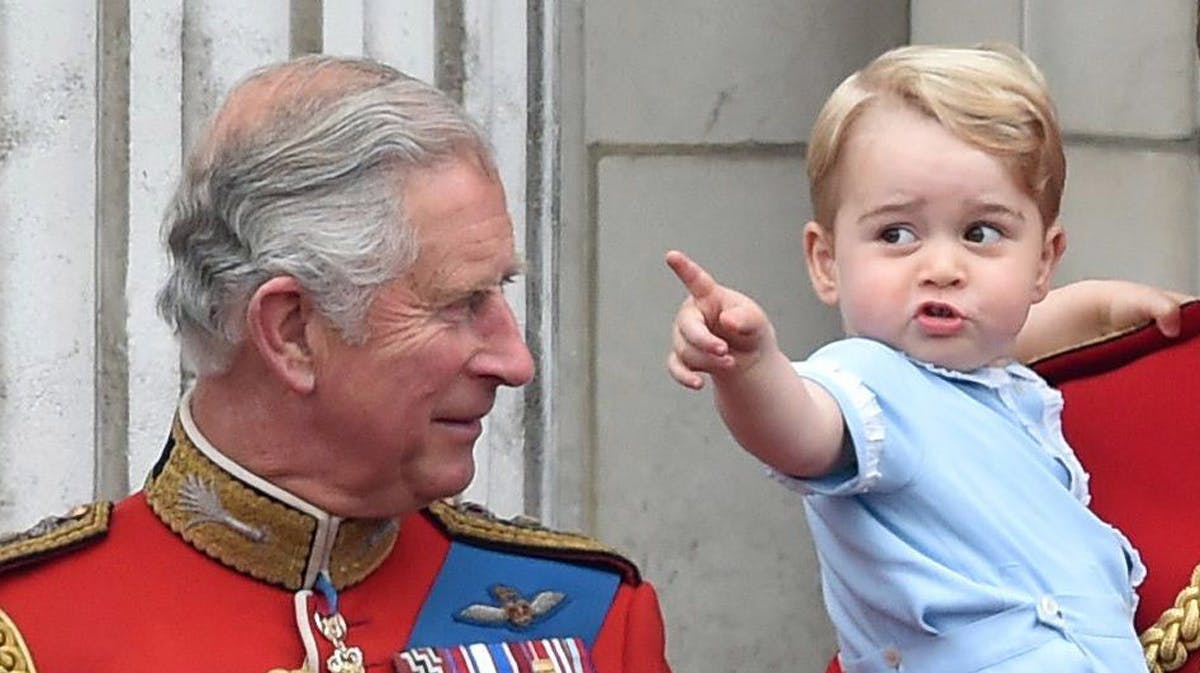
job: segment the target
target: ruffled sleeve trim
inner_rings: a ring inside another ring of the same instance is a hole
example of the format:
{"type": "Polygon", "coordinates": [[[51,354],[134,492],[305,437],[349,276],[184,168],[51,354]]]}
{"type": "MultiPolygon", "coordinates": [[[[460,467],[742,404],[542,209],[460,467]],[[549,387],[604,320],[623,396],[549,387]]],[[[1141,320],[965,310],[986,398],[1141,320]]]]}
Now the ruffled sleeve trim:
{"type": "MultiPolygon", "coordinates": [[[[1016,379],[1022,379],[1034,385],[1043,403],[1042,425],[1045,430],[1045,439],[1048,444],[1047,450],[1065,466],[1070,476],[1070,493],[1086,506],[1091,502],[1089,486],[1090,476],[1065,438],[1062,426],[1062,413],[1064,406],[1064,399],[1060,391],[1052,387],[1033,371],[1022,365],[1014,363],[1007,366],[1006,370],[1016,379]]],[[[1114,526],[1106,524],[1123,549],[1128,567],[1133,609],[1136,609],[1138,598],[1136,589],[1145,579],[1147,571],[1138,551],[1124,534],[1114,526]]]]}
{"type": "Polygon", "coordinates": [[[767,466],[768,474],[786,486],[805,494],[851,495],[870,491],[881,479],[880,465],[885,439],[885,424],[882,410],[875,395],[859,377],[826,360],[810,360],[792,364],[798,374],[819,384],[833,396],[841,409],[848,434],[844,441],[850,442],[855,458],[855,466],[822,477],[809,479],[793,477],[767,466]]]}
{"type": "Polygon", "coordinates": [[[1060,392],[1052,388],[1039,377],[1035,379],[1037,389],[1043,400],[1043,423],[1052,453],[1061,460],[1070,474],[1070,491],[1083,505],[1090,504],[1089,475],[1065,439],[1062,426],[1063,397],[1060,392]]]}

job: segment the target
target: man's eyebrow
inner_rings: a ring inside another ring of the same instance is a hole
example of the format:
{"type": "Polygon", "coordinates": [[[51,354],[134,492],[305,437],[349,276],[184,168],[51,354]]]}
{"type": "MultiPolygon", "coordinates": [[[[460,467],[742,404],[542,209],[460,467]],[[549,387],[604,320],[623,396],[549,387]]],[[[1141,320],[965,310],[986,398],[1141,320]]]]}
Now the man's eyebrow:
{"type": "Polygon", "coordinates": [[[497,275],[478,279],[477,281],[466,287],[460,287],[458,291],[450,294],[467,295],[473,293],[492,289],[499,285],[507,284],[525,272],[528,265],[524,259],[515,259],[497,275]]]}
{"type": "Polygon", "coordinates": [[[501,282],[511,281],[518,276],[525,274],[528,268],[528,262],[522,257],[513,260],[506,270],[501,275],[501,282]]]}

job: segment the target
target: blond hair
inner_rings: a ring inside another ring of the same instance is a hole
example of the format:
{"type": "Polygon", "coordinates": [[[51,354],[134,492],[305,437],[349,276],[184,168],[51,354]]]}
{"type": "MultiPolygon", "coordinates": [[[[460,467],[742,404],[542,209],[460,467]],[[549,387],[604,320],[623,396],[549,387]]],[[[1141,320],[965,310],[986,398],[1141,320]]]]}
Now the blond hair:
{"type": "Polygon", "coordinates": [[[1053,223],[1058,215],[1065,176],[1065,161],[1060,128],[1044,77],[1032,61],[1012,45],[992,44],[967,47],[929,46],[905,46],[888,51],[842,82],[827,100],[814,125],[807,154],[807,169],[816,221],[831,231],[838,204],[837,167],[843,150],[852,134],[854,122],[869,108],[887,101],[907,106],[934,119],[957,138],[1001,159],[1037,204],[1045,226],[1053,223]]]}

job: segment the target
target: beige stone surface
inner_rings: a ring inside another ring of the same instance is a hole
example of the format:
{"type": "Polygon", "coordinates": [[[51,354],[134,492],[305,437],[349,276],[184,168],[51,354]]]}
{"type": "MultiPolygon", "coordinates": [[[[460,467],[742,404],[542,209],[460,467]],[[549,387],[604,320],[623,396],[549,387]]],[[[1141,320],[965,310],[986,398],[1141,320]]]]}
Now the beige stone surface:
{"type": "Polygon", "coordinates": [[[612,157],[601,160],[599,175],[596,390],[598,449],[596,460],[597,534],[633,552],[647,577],[658,585],[666,614],[672,665],[681,671],[787,670],[804,673],[822,671],[832,649],[831,633],[820,602],[816,569],[800,498],[769,479],[758,462],[736,447],[716,416],[709,391],[691,392],[671,382],[664,368],[670,322],[684,291],[661,259],[672,246],[687,251],[724,282],[753,295],[771,313],[784,347],[799,358],[839,332],[836,317],[813,297],[803,266],[800,231],[809,213],[801,158],[612,157]]]}
{"type": "Polygon", "coordinates": [[[1132,3],[1121,0],[1091,0],[1082,3],[1057,0],[1028,0],[1024,48],[1044,70],[1056,98],[1064,126],[1069,133],[1156,139],[1184,138],[1193,134],[1196,127],[1196,3],[1192,0],[1154,0],[1132,3]]]}
{"type": "Polygon", "coordinates": [[[1021,0],[911,0],[911,42],[916,43],[950,43],[965,44],[988,41],[1001,41],[1017,44],[1021,44],[1023,29],[1023,8],[1026,3],[1021,0]]]}
{"type": "Polygon", "coordinates": [[[757,0],[753,2],[646,2],[642,0],[607,0],[586,4],[587,137],[591,141],[632,143],[785,142],[805,140],[818,108],[835,85],[886,46],[900,45],[906,39],[907,3],[895,0],[757,0]]]}
{"type": "Polygon", "coordinates": [[[1198,156],[1181,148],[1156,150],[1114,146],[1072,146],[1068,152],[1068,177],[1061,220],[1068,233],[1068,248],[1057,278],[1061,282],[1088,277],[1119,277],[1165,286],[1188,292],[1200,292],[1197,233],[1200,228],[1200,212],[1197,207],[1200,172],[1198,156]]]}

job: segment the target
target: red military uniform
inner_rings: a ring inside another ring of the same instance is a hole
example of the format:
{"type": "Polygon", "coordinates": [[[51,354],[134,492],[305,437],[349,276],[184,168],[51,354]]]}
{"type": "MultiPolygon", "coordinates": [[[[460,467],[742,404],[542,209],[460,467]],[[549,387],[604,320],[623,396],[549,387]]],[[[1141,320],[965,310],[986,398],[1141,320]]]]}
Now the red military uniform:
{"type": "MultiPolygon", "coordinates": [[[[1139,601],[1135,619],[1151,672],[1200,673],[1200,618],[1200,510],[1197,506],[1197,485],[1200,481],[1200,319],[1200,301],[1182,306],[1182,334],[1177,338],[1164,337],[1154,324],[1080,345],[1038,360],[1032,367],[1064,394],[1063,428],[1066,437],[1090,475],[1091,508],[1126,534],[1137,548],[1149,573],[1138,589],[1139,601]]],[[[836,658],[826,673],[840,673],[836,658]]]]}
{"type": "Polygon", "coordinates": [[[142,491],[114,505],[91,505],[0,543],[0,671],[52,673],[231,672],[264,673],[273,669],[334,670],[361,654],[362,669],[346,664],[343,671],[453,670],[450,648],[471,642],[507,643],[518,670],[594,670],[600,673],[666,673],[663,627],[655,593],[628,561],[586,537],[496,520],[481,512],[439,503],[399,520],[350,520],[330,516],[230,464],[178,424],[166,451],[142,491]],[[345,634],[323,632],[313,616],[344,616],[345,634]],[[447,660],[442,670],[428,662],[439,653],[447,660]]]}

